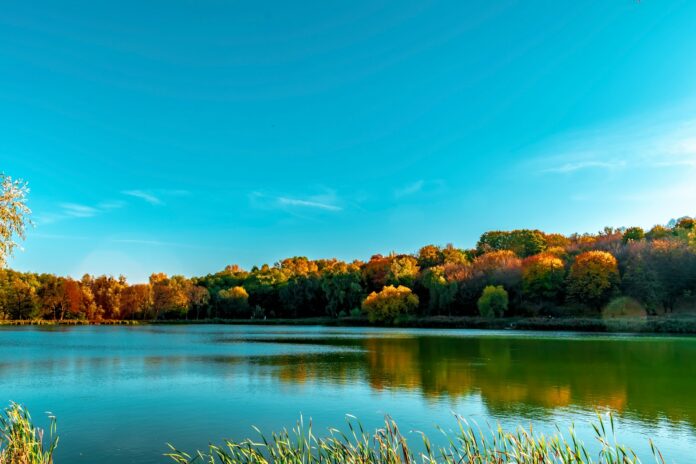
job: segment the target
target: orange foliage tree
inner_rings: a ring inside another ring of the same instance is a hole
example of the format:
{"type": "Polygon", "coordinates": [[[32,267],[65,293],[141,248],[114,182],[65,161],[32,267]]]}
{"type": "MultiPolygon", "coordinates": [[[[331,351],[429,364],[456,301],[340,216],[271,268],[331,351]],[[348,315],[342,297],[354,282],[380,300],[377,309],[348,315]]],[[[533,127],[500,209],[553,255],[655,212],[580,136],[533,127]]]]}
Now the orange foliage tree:
{"type": "Polygon", "coordinates": [[[582,253],[577,256],[570,270],[568,278],[568,296],[574,301],[586,303],[596,309],[600,309],[602,304],[606,303],[619,283],[620,279],[617,261],[613,255],[607,252],[594,250],[582,253]]]}

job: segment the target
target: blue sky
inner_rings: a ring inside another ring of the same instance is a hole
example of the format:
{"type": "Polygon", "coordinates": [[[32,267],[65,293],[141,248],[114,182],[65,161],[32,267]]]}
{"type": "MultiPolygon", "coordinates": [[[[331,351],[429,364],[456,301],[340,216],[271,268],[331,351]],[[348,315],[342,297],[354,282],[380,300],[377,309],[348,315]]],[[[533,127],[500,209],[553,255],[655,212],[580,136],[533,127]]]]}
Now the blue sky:
{"type": "Polygon", "coordinates": [[[153,270],[199,276],[236,262],[246,267],[293,255],[367,259],[372,253],[410,252],[429,242],[471,247],[484,230],[532,227],[565,233],[600,230],[603,226],[651,225],[696,212],[696,1],[617,1],[285,2],[201,1],[33,2],[8,0],[0,16],[0,171],[30,181],[35,227],[10,264],[17,269],[81,276],[82,272],[124,274],[134,281],[145,280],[153,270]]]}

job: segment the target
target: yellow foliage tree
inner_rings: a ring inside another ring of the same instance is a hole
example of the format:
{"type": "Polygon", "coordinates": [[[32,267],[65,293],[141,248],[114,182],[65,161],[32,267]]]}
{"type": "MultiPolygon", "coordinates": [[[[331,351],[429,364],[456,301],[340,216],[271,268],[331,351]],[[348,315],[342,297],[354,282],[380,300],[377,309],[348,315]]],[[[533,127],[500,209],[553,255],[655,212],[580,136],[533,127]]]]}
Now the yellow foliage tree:
{"type": "Polygon", "coordinates": [[[587,304],[597,309],[601,308],[601,305],[607,301],[618,284],[620,280],[617,261],[613,255],[607,252],[594,250],[579,254],[571,267],[568,279],[568,296],[575,301],[587,304]]]}
{"type": "Polygon", "coordinates": [[[419,304],[418,296],[412,293],[410,288],[403,286],[394,287],[390,285],[385,287],[379,292],[373,292],[367,296],[362,305],[362,309],[367,313],[368,319],[372,322],[389,322],[393,321],[399,316],[405,315],[415,311],[419,304]]]}

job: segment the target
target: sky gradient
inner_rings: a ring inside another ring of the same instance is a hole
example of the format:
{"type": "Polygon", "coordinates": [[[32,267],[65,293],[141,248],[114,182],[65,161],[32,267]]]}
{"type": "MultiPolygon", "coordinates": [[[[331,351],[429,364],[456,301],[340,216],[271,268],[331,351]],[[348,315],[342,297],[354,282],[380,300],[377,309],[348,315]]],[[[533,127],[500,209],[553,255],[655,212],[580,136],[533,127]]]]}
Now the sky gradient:
{"type": "Polygon", "coordinates": [[[563,233],[596,231],[605,226],[651,225],[696,212],[696,1],[549,1],[349,2],[125,1],[109,4],[88,1],[32,2],[8,0],[0,16],[0,171],[30,181],[34,227],[9,266],[21,270],[80,276],[84,273],[125,274],[132,281],[144,281],[154,270],[190,276],[214,272],[233,262],[248,267],[295,255],[367,259],[372,253],[412,252],[428,242],[472,247],[483,230],[533,228],[563,233]]]}

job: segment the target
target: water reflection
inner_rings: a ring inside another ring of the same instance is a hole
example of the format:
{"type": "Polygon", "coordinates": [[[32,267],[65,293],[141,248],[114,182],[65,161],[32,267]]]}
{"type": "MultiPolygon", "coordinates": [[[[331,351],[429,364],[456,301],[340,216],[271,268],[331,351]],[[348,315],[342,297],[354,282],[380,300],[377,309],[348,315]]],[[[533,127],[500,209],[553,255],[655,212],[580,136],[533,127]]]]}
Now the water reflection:
{"type": "Polygon", "coordinates": [[[660,418],[696,425],[696,400],[693,395],[696,385],[696,340],[668,338],[546,338],[514,337],[369,336],[362,339],[326,339],[276,338],[274,343],[317,344],[348,347],[359,350],[351,353],[332,352],[252,358],[249,363],[276,366],[275,375],[284,382],[328,381],[342,383],[365,380],[373,390],[396,389],[417,391],[427,398],[455,398],[478,394],[492,412],[502,414],[509,412],[537,414],[545,411],[552,413],[555,408],[574,406],[590,409],[608,408],[626,416],[657,422],[660,418]]]}
{"type": "Polygon", "coordinates": [[[157,326],[149,327],[75,327],[53,330],[26,328],[0,328],[0,401],[23,401],[35,411],[53,410],[61,420],[61,458],[66,462],[85,463],[158,462],[169,441],[190,449],[223,437],[248,435],[252,424],[268,430],[290,425],[303,412],[325,426],[336,425],[347,412],[357,414],[369,428],[378,425],[386,412],[399,417],[415,430],[451,419],[451,411],[515,425],[530,419],[542,419],[541,424],[583,422],[597,408],[609,408],[619,414],[631,447],[642,444],[646,432],[677,450],[676,457],[688,456],[696,425],[696,338],[546,335],[527,333],[411,330],[407,331],[344,328],[205,326],[157,326]]]}

